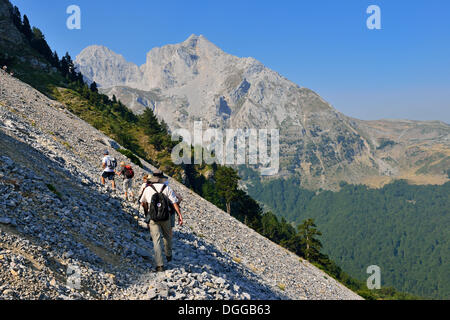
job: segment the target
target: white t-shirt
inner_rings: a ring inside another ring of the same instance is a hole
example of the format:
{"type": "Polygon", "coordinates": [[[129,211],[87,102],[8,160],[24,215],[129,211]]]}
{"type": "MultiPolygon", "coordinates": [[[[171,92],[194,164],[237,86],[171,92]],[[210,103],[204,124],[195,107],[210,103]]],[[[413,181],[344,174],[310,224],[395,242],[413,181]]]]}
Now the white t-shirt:
{"type": "Polygon", "coordinates": [[[111,169],[107,167],[107,162],[110,157],[111,156],[107,155],[102,159],[102,163],[106,166],[103,171],[104,172],[114,172],[114,169],[111,169]]]}
{"type": "Polygon", "coordinates": [[[139,195],[140,196],[143,192],[145,188],[147,185],[147,183],[143,183],[140,188],[138,193],[139,195]]]}
{"type": "MultiPolygon", "coordinates": [[[[145,190],[140,200],[141,204],[142,203],[146,202],[150,204],[152,196],[156,193],[155,192],[149,185],[145,190]]],[[[171,187],[167,186],[166,187],[163,192],[173,204],[178,202],[176,195],[171,187]]],[[[157,184],[153,184],[153,185],[158,192],[160,192],[164,184],[158,183],[157,184]]]]}

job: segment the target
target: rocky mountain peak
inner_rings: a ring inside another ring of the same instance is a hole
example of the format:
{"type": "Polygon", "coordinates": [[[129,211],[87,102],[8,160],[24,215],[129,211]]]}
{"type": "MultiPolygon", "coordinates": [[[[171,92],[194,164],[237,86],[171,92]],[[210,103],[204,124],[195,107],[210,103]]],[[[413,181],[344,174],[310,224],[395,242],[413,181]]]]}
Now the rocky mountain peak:
{"type": "Polygon", "coordinates": [[[96,81],[99,86],[104,87],[109,87],[117,85],[119,83],[126,85],[133,86],[141,82],[142,75],[138,67],[133,63],[128,61],[121,55],[116,53],[104,46],[98,45],[91,45],[83,50],[76,58],[75,62],[78,69],[83,75],[88,82],[96,81]]]}
{"type": "Polygon", "coordinates": [[[192,34],[192,35],[188,37],[185,41],[175,45],[181,48],[191,49],[196,51],[200,56],[214,54],[226,54],[220,48],[206,38],[205,36],[192,34]]]}
{"type": "Polygon", "coordinates": [[[114,57],[125,60],[122,56],[114,52],[108,48],[102,45],[91,45],[82,50],[78,57],[81,59],[86,57],[94,57],[92,56],[99,58],[107,58],[114,57]]]}
{"type": "MultiPolygon", "coordinates": [[[[94,58],[91,62],[77,58],[80,65],[103,87],[102,91],[110,96],[114,95],[126,103],[129,108],[138,113],[149,107],[172,128],[181,128],[192,130],[194,121],[202,120],[204,126],[224,129],[231,128],[280,129],[281,160],[282,166],[280,176],[300,175],[303,187],[333,189],[342,181],[353,183],[372,183],[372,177],[382,177],[385,182],[394,177],[411,176],[410,171],[419,172],[420,167],[410,167],[419,160],[403,161],[404,149],[425,139],[420,139],[403,144],[398,141],[404,134],[390,136],[392,132],[398,132],[393,127],[386,137],[382,131],[393,126],[387,122],[381,130],[374,128],[375,122],[368,123],[347,117],[336,110],[317,94],[290,81],[253,58],[241,58],[228,54],[204,37],[193,34],[183,42],[154,48],[147,54],[147,61],[141,67],[108,59],[94,58]],[[387,140],[395,142],[397,151],[395,161],[381,151],[387,140]],[[139,80],[129,81],[126,76],[139,80]]],[[[423,169],[445,182],[441,164],[431,171],[427,168],[423,169]]],[[[431,159],[436,151],[420,151],[419,159],[431,159]]],[[[432,131],[441,136],[435,127],[427,124],[415,124],[419,128],[432,131]]],[[[447,153],[449,143],[438,139],[432,143],[444,143],[447,153]]],[[[395,122],[394,127],[405,128],[401,122],[395,122]]]]}
{"type": "Polygon", "coordinates": [[[157,88],[168,89],[176,87],[181,87],[197,78],[201,73],[214,72],[215,63],[225,58],[226,54],[202,35],[198,36],[193,34],[186,41],[176,44],[172,44],[161,47],[153,48],[147,55],[147,63],[141,67],[144,77],[145,86],[147,89],[152,88],[157,88]]]}
{"type": "Polygon", "coordinates": [[[192,34],[182,43],[193,47],[198,46],[199,42],[206,42],[212,44],[205,36],[201,35],[198,35],[192,34]]]}

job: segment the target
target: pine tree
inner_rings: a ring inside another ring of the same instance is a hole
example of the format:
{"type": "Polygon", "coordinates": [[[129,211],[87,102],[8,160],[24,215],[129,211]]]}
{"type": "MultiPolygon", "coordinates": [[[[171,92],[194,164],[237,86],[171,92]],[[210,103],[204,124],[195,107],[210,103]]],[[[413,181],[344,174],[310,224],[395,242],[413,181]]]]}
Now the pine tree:
{"type": "Polygon", "coordinates": [[[298,230],[304,244],[304,255],[307,260],[312,261],[317,261],[320,256],[321,256],[320,252],[322,245],[320,241],[315,237],[323,235],[317,228],[315,224],[313,219],[306,219],[302,224],[298,226],[298,230]]]}
{"type": "Polygon", "coordinates": [[[32,29],[33,37],[34,39],[39,40],[45,40],[45,37],[40,29],[36,27],[33,27],[32,29]]]}
{"type": "Polygon", "coordinates": [[[167,147],[166,136],[162,127],[157,118],[154,114],[151,108],[147,108],[144,112],[139,118],[140,127],[144,128],[144,132],[149,136],[149,143],[153,145],[157,151],[160,151],[167,147]]]}
{"type": "Polygon", "coordinates": [[[56,51],[54,51],[52,55],[52,65],[58,69],[59,71],[60,67],[60,62],[59,57],[56,51]]]}
{"type": "Polygon", "coordinates": [[[48,61],[53,65],[55,64],[53,60],[53,54],[43,34],[39,28],[33,27],[32,32],[33,34],[31,42],[31,46],[44,56],[44,58],[48,61]]]}
{"type": "Polygon", "coordinates": [[[80,79],[79,73],[76,70],[74,64],[70,55],[67,51],[65,55],[61,60],[61,71],[63,75],[73,82],[79,81],[80,79]]]}
{"type": "Polygon", "coordinates": [[[161,126],[162,133],[167,134],[169,134],[169,128],[167,124],[164,120],[161,120],[160,126],[161,126]]]}
{"type": "MultiPolygon", "coordinates": [[[[157,118],[154,114],[152,110],[153,109],[147,108],[140,117],[140,122],[142,126],[143,126],[146,134],[149,135],[155,135],[161,133],[162,129],[160,124],[159,123],[157,118]]],[[[114,96],[113,99],[114,101],[114,96]]]]}
{"type": "Polygon", "coordinates": [[[69,65],[67,60],[65,56],[61,58],[60,67],[62,75],[65,77],[69,74],[69,65]]]}
{"type": "Polygon", "coordinates": [[[84,79],[82,73],[80,72],[75,71],[74,80],[75,78],[74,82],[75,80],[79,85],[83,85],[84,83],[84,79]]]}
{"type": "Polygon", "coordinates": [[[19,8],[16,6],[14,6],[12,12],[12,19],[14,24],[20,32],[23,28],[22,17],[19,8]]]}
{"type": "Polygon", "coordinates": [[[215,177],[217,189],[220,196],[225,199],[226,205],[227,214],[231,214],[231,203],[238,195],[238,182],[240,178],[237,173],[233,168],[222,166],[220,166],[215,174],[215,177]]]}
{"type": "Polygon", "coordinates": [[[29,41],[31,41],[33,37],[33,33],[31,27],[28,17],[25,14],[23,18],[22,32],[29,41]]]}
{"type": "Polygon", "coordinates": [[[96,82],[94,81],[90,86],[90,90],[93,92],[98,93],[98,88],[96,82]]]}

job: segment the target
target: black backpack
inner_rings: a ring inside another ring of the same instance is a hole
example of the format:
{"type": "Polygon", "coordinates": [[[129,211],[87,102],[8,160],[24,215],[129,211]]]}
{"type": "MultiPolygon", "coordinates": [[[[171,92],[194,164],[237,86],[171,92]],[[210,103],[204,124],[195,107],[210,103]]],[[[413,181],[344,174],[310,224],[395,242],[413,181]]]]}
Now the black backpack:
{"type": "Polygon", "coordinates": [[[117,167],[117,163],[116,159],[112,157],[108,157],[106,160],[106,164],[107,168],[113,170],[117,167]]]}
{"type": "Polygon", "coordinates": [[[156,222],[163,221],[167,221],[170,216],[170,201],[167,196],[162,192],[166,189],[166,185],[164,185],[159,193],[151,183],[149,186],[156,192],[154,193],[149,204],[149,210],[148,214],[145,218],[146,223],[149,223],[151,219],[156,222]]]}

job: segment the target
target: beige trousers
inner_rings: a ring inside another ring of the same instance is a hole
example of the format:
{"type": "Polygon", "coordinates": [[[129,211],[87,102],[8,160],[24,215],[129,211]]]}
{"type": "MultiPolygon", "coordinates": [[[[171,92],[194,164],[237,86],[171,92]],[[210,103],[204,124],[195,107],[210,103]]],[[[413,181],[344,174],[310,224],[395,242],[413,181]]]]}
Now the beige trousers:
{"type": "Polygon", "coordinates": [[[171,223],[169,218],[167,221],[162,221],[156,222],[152,220],[150,221],[149,226],[150,232],[153,242],[155,257],[155,262],[157,267],[164,266],[163,256],[162,255],[161,242],[161,238],[163,238],[164,248],[165,253],[166,257],[172,256],[172,242],[171,223]]]}

